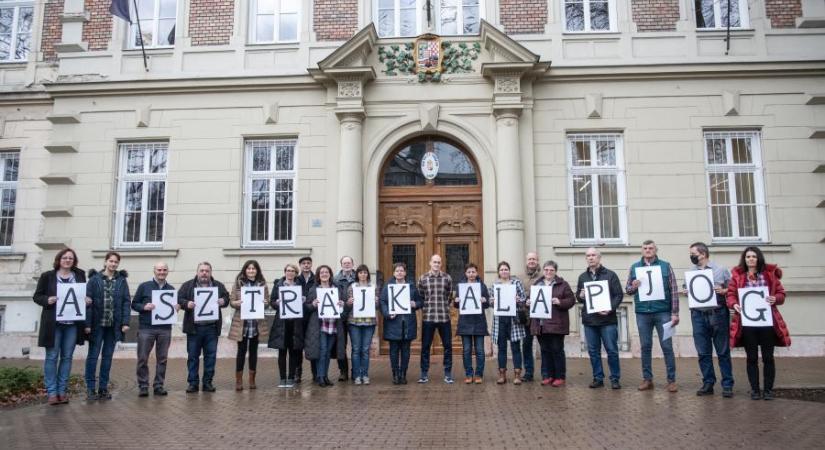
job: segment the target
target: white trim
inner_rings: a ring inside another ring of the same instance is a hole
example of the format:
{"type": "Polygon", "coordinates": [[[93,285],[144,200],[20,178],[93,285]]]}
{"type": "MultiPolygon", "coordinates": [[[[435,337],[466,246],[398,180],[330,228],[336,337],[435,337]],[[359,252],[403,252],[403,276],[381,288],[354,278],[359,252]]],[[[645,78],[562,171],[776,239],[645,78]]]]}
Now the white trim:
{"type": "MultiPolygon", "coordinates": [[[[714,8],[714,22],[713,26],[699,27],[696,21],[696,0],[691,0],[693,15],[692,19],[696,30],[725,30],[727,27],[722,22],[722,2],[727,0],[701,0],[704,1],[712,1],[714,8]]],[[[749,19],[749,6],[747,0],[731,0],[731,3],[738,2],[739,10],[739,18],[740,26],[735,26],[731,25],[731,30],[737,30],[746,29],[750,26],[749,19]]]]}
{"type": "Polygon", "coordinates": [[[616,0],[602,0],[608,3],[608,9],[609,29],[599,30],[591,30],[590,4],[592,0],[579,0],[583,5],[583,21],[584,29],[580,30],[567,30],[566,4],[567,0],[560,0],[560,4],[561,12],[560,16],[563,22],[562,27],[564,34],[591,34],[614,33],[618,32],[617,21],[617,13],[616,0]]]}
{"type": "MultiPolygon", "coordinates": [[[[158,31],[160,19],[160,3],[162,0],[154,0],[153,16],[151,19],[141,18],[141,22],[151,21],[152,25],[152,42],[144,42],[144,47],[148,49],[165,48],[174,48],[175,44],[166,44],[162,45],[158,44],[158,31]]],[[[129,4],[130,18],[132,16],[133,24],[127,24],[127,35],[126,50],[140,50],[141,46],[135,44],[135,38],[137,37],[138,29],[134,16],[133,18],[135,3],[130,0],[129,4]]],[[[175,25],[174,25],[176,40],[177,43],[178,30],[177,25],[180,21],[179,15],[181,11],[181,7],[180,0],[175,0],[176,7],[175,14],[175,25]]]]}
{"type": "Polygon", "coordinates": [[[302,30],[302,22],[304,5],[307,0],[295,0],[298,4],[295,12],[296,18],[296,31],[294,39],[288,39],[282,40],[278,39],[280,22],[279,18],[283,14],[281,11],[281,2],[286,0],[274,0],[274,9],[271,14],[265,14],[273,16],[273,35],[271,40],[257,40],[257,10],[258,0],[251,0],[248,3],[247,19],[248,17],[247,38],[249,44],[295,43],[300,42],[302,30]]]}
{"type": "Polygon", "coordinates": [[[13,9],[8,59],[0,59],[0,63],[14,63],[27,62],[31,54],[34,47],[34,27],[37,17],[34,2],[28,0],[26,1],[0,1],[0,9],[13,9]],[[20,59],[15,58],[18,41],[19,32],[18,27],[20,12],[20,8],[29,7],[32,9],[32,17],[31,26],[27,32],[30,36],[29,43],[29,47],[28,51],[24,57],[20,59]]]}
{"type": "Polygon", "coordinates": [[[155,141],[151,142],[118,142],[119,162],[117,185],[117,196],[115,218],[115,247],[120,248],[156,248],[162,246],[167,222],[166,218],[168,194],[169,152],[168,142],[155,141]],[[140,208],[141,216],[139,234],[141,238],[137,241],[124,241],[125,201],[126,185],[131,182],[143,182],[140,208]],[[164,182],[163,227],[160,241],[146,241],[148,209],[148,182],[164,182]],[[149,172],[151,161],[151,152],[157,145],[164,146],[166,151],[165,172],[154,174],[149,172]],[[142,173],[130,174],[126,173],[128,165],[128,150],[138,149],[144,152],[142,173]]]}
{"type": "Polygon", "coordinates": [[[242,195],[243,226],[242,247],[247,248],[273,248],[294,247],[297,228],[298,204],[298,155],[299,149],[296,138],[257,138],[244,140],[244,187],[242,195]],[[251,212],[250,198],[252,190],[252,180],[265,179],[269,181],[269,201],[267,234],[271,239],[263,240],[251,240],[251,212]],[[292,203],[291,208],[292,214],[291,227],[289,239],[283,240],[275,240],[275,185],[277,180],[292,180],[292,203]],[[253,162],[253,146],[256,142],[270,145],[270,171],[256,171],[254,177],[252,172],[253,162]],[[283,144],[292,145],[293,151],[292,170],[275,170],[277,160],[276,147],[283,144]]]}

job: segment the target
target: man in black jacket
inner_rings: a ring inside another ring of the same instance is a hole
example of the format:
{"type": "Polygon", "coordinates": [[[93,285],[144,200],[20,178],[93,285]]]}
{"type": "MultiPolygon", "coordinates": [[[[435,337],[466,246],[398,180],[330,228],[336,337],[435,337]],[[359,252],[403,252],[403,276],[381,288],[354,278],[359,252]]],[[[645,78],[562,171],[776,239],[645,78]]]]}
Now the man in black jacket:
{"type": "Polygon", "coordinates": [[[199,387],[199,358],[203,352],[204,370],[202,388],[204,392],[214,392],[215,388],[212,383],[215,369],[218,340],[221,332],[222,318],[221,308],[225,308],[228,304],[229,295],[224,285],[212,278],[212,265],[205,261],[199,264],[195,278],[184,283],[178,291],[178,303],[185,310],[183,326],[183,332],[187,335],[188,371],[188,384],[187,393],[197,392],[199,387]],[[195,321],[195,288],[218,288],[218,316],[216,320],[205,320],[195,321]]]}
{"type": "MultiPolygon", "coordinates": [[[[313,261],[310,256],[304,256],[299,259],[299,267],[300,273],[296,279],[301,285],[304,298],[308,295],[308,291],[315,283],[315,277],[312,269],[313,261]]],[[[295,376],[295,383],[298,384],[302,382],[303,355],[299,354],[297,361],[297,364],[295,376]]],[[[307,330],[307,319],[305,316],[302,320],[302,329],[307,330]]],[[[313,381],[316,377],[315,370],[315,359],[312,363],[312,373],[313,381]]]]}
{"type": "MultiPolygon", "coordinates": [[[[152,290],[175,290],[172,285],[167,283],[168,267],[165,262],[157,262],[153,268],[153,279],[139,285],[132,300],[131,309],[139,313],[139,327],[137,339],[137,354],[138,358],[136,372],[140,398],[149,395],[148,389],[149,377],[148,359],[153,347],[155,347],[156,365],[153,386],[154,396],[166,396],[167,392],[164,387],[168,351],[171,341],[171,333],[172,325],[152,325],[152,314],[156,306],[152,302],[152,290]]],[[[175,304],[175,311],[179,311],[179,305],[175,304]]]]}
{"type": "Polygon", "coordinates": [[[611,388],[620,390],[620,369],[618,349],[618,323],[616,311],[622,300],[624,293],[618,277],[614,272],[604,267],[601,263],[601,254],[599,250],[591,247],[586,252],[587,269],[579,276],[576,290],[578,302],[585,303],[585,297],[584,283],[594,281],[608,281],[611,306],[611,310],[587,314],[586,307],[582,309],[582,318],[593,374],[593,380],[590,384],[589,388],[600,388],[604,386],[604,375],[601,357],[602,344],[607,352],[610,372],[611,388]]]}

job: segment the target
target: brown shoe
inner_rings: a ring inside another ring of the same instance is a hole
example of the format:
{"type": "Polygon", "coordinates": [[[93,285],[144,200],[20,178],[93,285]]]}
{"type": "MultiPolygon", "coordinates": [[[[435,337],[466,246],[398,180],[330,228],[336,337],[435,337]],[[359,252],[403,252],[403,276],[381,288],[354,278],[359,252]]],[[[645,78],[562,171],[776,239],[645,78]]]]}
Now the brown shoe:
{"type": "Polygon", "coordinates": [[[243,373],[242,371],[238,371],[236,372],[235,383],[235,390],[238,391],[242,391],[243,389],[243,373]]]}
{"type": "Polygon", "coordinates": [[[256,371],[254,370],[249,370],[248,380],[249,382],[249,389],[252,390],[256,389],[256,371]]]}
{"type": "Polygon", "coordinates": [[[652,380],[645,380],[639,385],[638,389],[639,391],[643,391],[652,390],[654,386],[652,380]]]}
{"type": "Polygon", "coordinates": [[[477,376],[473,378],[475,384],[482,384],[483,382],[483,381],[482,377],[478,376],[477,376]]]}
{"type": "Polygon", "coordinates": [[[54,406],[60,404],[58,396],[48,396],[48,404],[54,406]]]}
{"type": "Polygon", "coordinates": [[[672,382],[668,382],[666,386],[666,390],[671,393],[674,393],[678,392],[678,388],[676,382],[674,381],[672,382]]]}
{"type": "Polygon", "coordinates": [[[514,375],[513,384],[516,385],[521,385],[522,383],[521,372],[523,371],[520,369],[514,369],[514,375]]]}
{"type": "Polygon", "coordinates": [[[506,383],[506,369],[499,369],[499,377],[496,382],[497,384],[501,385],[506,383]]]}
{"type": "Polygon", "coordinates": [[[58,403],[61,404],[67,404],[69,403],[69,399],[68,395],[58,395],[58,403]]]}

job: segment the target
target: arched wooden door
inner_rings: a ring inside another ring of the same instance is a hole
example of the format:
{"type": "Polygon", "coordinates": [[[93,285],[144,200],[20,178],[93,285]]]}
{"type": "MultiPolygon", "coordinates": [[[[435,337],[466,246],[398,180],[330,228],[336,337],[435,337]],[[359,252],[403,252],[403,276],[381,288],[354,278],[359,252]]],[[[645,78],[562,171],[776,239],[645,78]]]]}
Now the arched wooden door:
{"type": "MultiPolygon", "coordinates": [[[[383,167],[379,193],[380,255],[379,267],[385,280],[392,277],[392,264],[403,261],[408,267],[408,278],[412,283],[422,274],[428,272],[430,257],[435,253],[442,255],[442,267],[456,282],[462,277],[465,264],[472,262],[483,268],[481,182],[476,165],[468,153],[456,142],[437,136],[424,136],[402,143],[389,157],[383,167]],[[424,176],[423,171],[432,169],[437,164],[437,172],[431,180],[424,176]],[[426,166],[422,170],[422,158],[426,166]]],[[[452,315],[454,355],[460,347],[460,340],[455,334],[458,313],[454,309],[452,315]]],[[[419,313],[419,339],[413,342],[413,352],[420,352],[420,332],[421,314],[419,313]]],[[[388,343],[380,339],[380,354],[388,354],[388,343]]],[[[443,353],[439,338],[433,346],[433,353],[443,353]]],[[[382,331],[379,319],[379,339],[382,331]]]]}

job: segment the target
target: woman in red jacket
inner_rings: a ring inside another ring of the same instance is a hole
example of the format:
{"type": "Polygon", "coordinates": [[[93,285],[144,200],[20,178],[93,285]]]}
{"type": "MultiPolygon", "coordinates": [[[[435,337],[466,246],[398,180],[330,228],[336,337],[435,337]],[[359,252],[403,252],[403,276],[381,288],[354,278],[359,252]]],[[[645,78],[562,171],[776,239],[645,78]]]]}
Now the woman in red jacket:
{"type": "Polygon", "coordinates": [[[776,306],[783,304],[785,299],[785,292],[780,280],[783,271],[773,264],[766,264],[763,253],[756,247],[747,247],[741,255],[739,265],[733,268],[727,295],[727,304],[734,312],[730,328],[731,347],[745,346],[747,361],[747,373],[751,388],[751,399],[756,400],[770,400],[774,399],[773,386],[775,377],[774,346],[789,346],[791,341],[786,324],[776,306]],[[767,286],[769,295],[765,298],[771,309],[774,327],[743,327],[741,317],[742,311],[738,296],[738,289],[748,287],[760,287],[767,286]],[[764,385],[764,391],[760,391],[758,364],[758,356],[760,347],[762,353],[764,385]]]}

